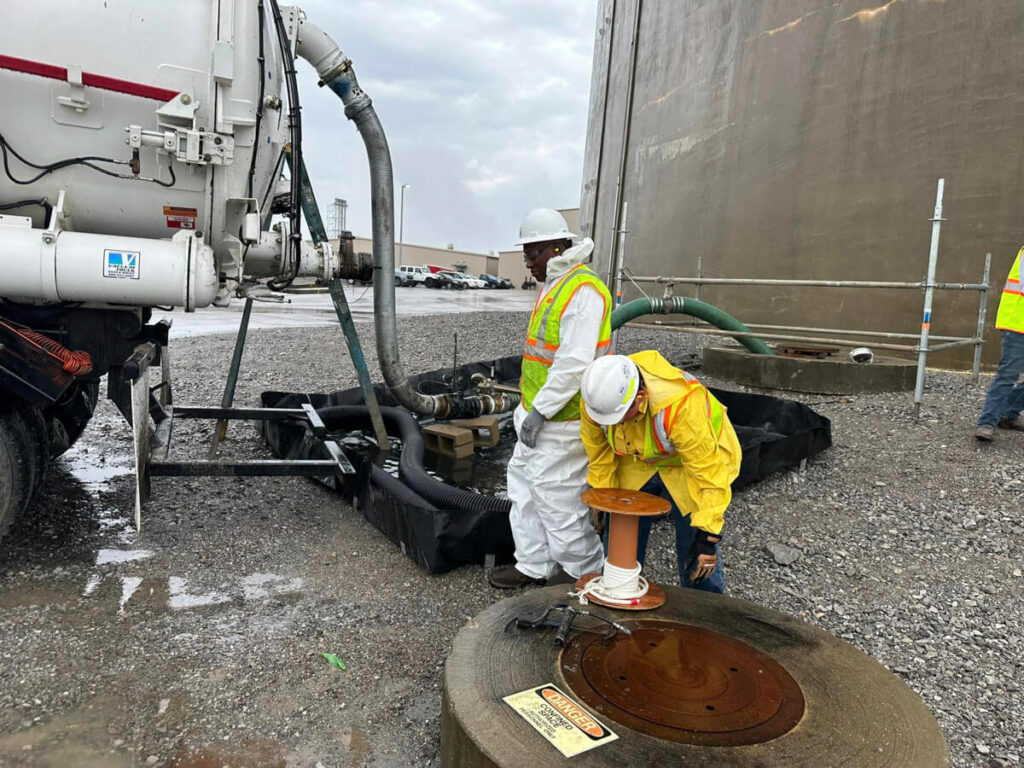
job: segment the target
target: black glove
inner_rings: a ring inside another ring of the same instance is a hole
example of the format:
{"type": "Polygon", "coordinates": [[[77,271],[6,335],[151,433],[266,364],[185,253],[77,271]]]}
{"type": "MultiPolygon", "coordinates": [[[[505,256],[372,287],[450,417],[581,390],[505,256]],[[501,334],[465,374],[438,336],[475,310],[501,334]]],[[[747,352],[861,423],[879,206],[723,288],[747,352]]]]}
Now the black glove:
{"type": "Polygon", "coordinates": [[[695,529],[695,534],[689,550],[685,571],[690,573],[690,583],[698,583],[703,581],[713,573],[717,562],[716,545],[721,539],[720,535],[711,534],[701,529],[695,529]]]}

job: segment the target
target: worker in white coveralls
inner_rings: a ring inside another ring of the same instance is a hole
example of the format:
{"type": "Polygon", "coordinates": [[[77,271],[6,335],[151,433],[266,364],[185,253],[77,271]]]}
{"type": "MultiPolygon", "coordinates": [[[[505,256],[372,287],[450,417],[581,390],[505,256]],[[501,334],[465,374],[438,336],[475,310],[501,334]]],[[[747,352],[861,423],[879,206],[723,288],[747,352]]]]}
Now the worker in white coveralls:
{"type": "Polygon", "coordinates": [[[588,237],[574,247],[565,219],[554,209],[531,210],[521,225],[518,245],[522,245],[526,265],[535,279],[543,284],[530,319],[522,363],[521,386],[522,402],[513,415],[518,440],[507,470],[507,492],[512,503],[510,521],[515,543],[515,564],[496,567],[487,574],[491,586],[507,590],[531,584],[566,583],[601,569],[603,562],[602,544],[591,523],[589,511],[580,498],[586,486],[588,456],[580,439],[580,383],[583,372],[596,357],[606,354],[610,345],[611,294],[597,275],[583,263],[593,251],[593,242],[588,237]]]}
{"type": "MultiPolygon", "coordinates": [[[[581,436],[590,460],[588,483],[595,488],[622,488],[647,492],[666,498],[672,503],[670,516],[675,528],[677,560],[681,586],[718,593],[724,592],[724,571],[719,551],[725,512],[731,500],[731,484],[739,474],[742,453],[739,441],[724,407],[695,377],[671,365],[659,352],[650,350],[628,356],[610,355],[594,362],[583,375],[581,436]]],[[[639,529],[638,562],[644,562],[652,518],[642,518],[639,529]]]]}

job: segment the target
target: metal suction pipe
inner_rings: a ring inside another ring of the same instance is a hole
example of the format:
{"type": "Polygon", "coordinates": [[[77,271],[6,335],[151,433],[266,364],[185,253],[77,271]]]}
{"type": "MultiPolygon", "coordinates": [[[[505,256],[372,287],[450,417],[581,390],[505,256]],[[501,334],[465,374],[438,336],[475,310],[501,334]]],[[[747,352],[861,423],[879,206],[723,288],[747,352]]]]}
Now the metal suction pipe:
{"type": "Polygon", "coordinates": [[[393,172],[390,154],[385,134],[368,95],[360,88],[350,61],[323,30],[302,18],[295,53],[315,67],[320,77],[320,86],[326,85],[343,101],[346,117],[354,122],[366,146],[371,176],[372,227],[372,245],[375,275],[373,281],[375,326],[379,361],[387,386],[402,404],[417,413],[433,415],[448,409],[440,398],[422,395],[410,386],[399,357],[393,274],[394,256],[393,172]]]}
{"type": "Polygon", "coordinates": [[[443,418],[470,417],[513,410],[520,399],[512,395],[454,398],[448,395],[428,396],[416,392],[409,383],[400,361],[397,338],[397,322],[393,273],[395,264],[394,245],[393,170],[387,139],[369,96],[360,88],[351,63],[328,34],[301,17],[296,53],[316,68],[321,86],[326,85],[343,101],[346,117],[354,122],[365,144],[370,168],[372,213],[372,244],[375,276],[373,281],[375,326],[379,361],[387,386],[402,405],[417,413],[443,418]]]}

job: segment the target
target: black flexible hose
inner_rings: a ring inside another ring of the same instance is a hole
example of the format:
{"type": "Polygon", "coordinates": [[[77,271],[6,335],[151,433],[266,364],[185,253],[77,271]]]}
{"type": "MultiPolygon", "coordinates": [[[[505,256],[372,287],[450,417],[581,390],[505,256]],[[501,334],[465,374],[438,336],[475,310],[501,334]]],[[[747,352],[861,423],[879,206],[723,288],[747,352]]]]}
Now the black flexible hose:
{"type": "MultiPolygon", "coordinates": [[[[401,481],[414,492],[439,508],[467,511],[489,511],[507,514],[511,508],[511,501],[450,486],[430,476],[423,467],[424,445],[418,422],[407,410],[393,407],[380,407],[381,414],[389,431],[397,432],[402,442],[399,470],[401,481]]],[[[316,411],[328,430],[353,429],[372,429],[367,406],[332,406],[316,411]]]]}

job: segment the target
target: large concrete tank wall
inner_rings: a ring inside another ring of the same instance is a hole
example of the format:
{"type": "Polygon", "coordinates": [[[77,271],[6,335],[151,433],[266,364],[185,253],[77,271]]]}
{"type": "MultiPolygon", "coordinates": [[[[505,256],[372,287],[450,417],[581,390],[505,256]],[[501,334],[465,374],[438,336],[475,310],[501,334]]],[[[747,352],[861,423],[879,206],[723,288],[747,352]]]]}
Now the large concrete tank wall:
{"type": "MultiPolygon", "coordinates": [[[[640,5],[632,108],[624,130],[637,0],[600,0],[581,209],[581,228],[596,239],[597,266],[607,275],[614,242],[616,200],[624,132],[628,136],[621,198],[628,203],[626,263],[636,274],[695,276],[699,256],[705,277],[808,278],[917,281],[925,276],[937,178],[947,179],[938,280],[979,283],[986,251],[994,254],[985,361],[998,360],[998,341],[992,326],[999,290],[1024,234],[1024,3],[1014,0],[648,0],[640,5]]],[[[706,287],[702,296],[747,321],[770,324],[914,332],[919,330],[923,298],[920,291],[706,287]]],[[[936,298],[932,334],[973,336],[977,321],[978,294],[944,292],[936,298]]],[[[935,356],[935,363],[970,364],[971,349],[935,356]]]]}

